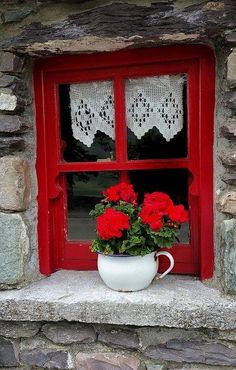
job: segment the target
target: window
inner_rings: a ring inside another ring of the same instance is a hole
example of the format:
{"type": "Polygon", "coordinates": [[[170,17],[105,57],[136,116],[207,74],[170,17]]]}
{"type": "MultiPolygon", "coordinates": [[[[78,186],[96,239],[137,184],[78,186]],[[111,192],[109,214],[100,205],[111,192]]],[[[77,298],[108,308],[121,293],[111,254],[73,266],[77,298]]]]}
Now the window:
{"type": "Polygon", "coordinates": [[[140,193],[156,191],[163,191],[168,193],[176,203],[184,203],[189,212],[189,223],[181,232],[180,243],[172,248],[172,253],[175,259],[175,273],[199,274],[202,279],[212,277],[213,267],[212,155],[213,140],[214,88],[214,58],[210,49],[200,46],[179,46],[154,49],[134,50],[91,55],[65,56],[37,61],[35,68],[35,86],[37,129],[37,167],[39,190],[39,222],[38,226],[40,263],[41,272],[47,274],[58,269],[96,269],[96,255],[90,252],[89,245],[94,235],[94,225],[88,214],[101,195],[101,190],[119,180],[130,181],[140,193]]]}

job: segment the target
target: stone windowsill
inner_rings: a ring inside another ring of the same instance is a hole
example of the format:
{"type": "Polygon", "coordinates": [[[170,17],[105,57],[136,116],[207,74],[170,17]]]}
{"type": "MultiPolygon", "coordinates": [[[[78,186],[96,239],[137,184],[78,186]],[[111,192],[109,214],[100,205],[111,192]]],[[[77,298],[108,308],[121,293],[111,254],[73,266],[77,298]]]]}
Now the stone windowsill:
{"type": "Polygon", "coordinates": [[[198,280],[192,277],[176,276],[169,276],[162,280],[154,281],[148,289],[142,291],[130,293],[122,293],[110,290],[103,284],[97,272],[93,271],[80,272],[76,271],[59,271],[47,278],[41,280],[19,290],[5,291],[0,292],[0,320],[33,321],[58,321],[63,320],[93,323],[103,323],[144,326],[161,326],[181,328],[194,328],[203,327],[221,329],[232,329],[236,327],[236,300],[232,297],[222,295],[217,289],[207,287],[198,280]]]}

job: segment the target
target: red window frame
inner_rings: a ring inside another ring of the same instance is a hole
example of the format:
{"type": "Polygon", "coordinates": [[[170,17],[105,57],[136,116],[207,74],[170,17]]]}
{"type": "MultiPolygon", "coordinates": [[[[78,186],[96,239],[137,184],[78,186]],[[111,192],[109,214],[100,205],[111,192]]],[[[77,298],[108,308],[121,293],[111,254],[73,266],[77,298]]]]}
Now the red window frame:
{"type": "Polygon", "coordinates": [[[183,245],[174,246],[171,251],[175,259],[175,273],[184,273],[199,274],[201,279],[206,279],[212,277],[214,264],[213,231],[213,136],[215,79],[215,60],[213,51],[208,47],[197,45],[186,45],[148,49],[141,49],[89,55],[67,56],[62,56],[45,59],[40,59],[35,62],[34,75],[35,98],[37,133],[37,160],[36,165],[38,180],[38,237],[40,269],[42,274],[49,274],[61,268],[68,269],[96,269],[96,256],[89,251],[88,242],[66,241],[65,230],[65,178],[63,174],[70,172],[91,171],[125,171],[136,169],[151,169],[186,168],[192,173],[192,181],[189,187],[189,200],[191,211],[191,219],[190,224],[192,236],[191,240],[192,248],[187,248],[183,245]],[[126,150],[126,138],[124,92],[124,77],[153,75],[174,74],[185,73],[188,77],[187,91],[188,117],[188,154],[187,158],[144,160],[128,160],[126,150]],[[64,162],[61,156],[60,125],[58,85],[85,81],[110,79],[114,79],[116,138],[116,159],[111,162],[64,162]]]}

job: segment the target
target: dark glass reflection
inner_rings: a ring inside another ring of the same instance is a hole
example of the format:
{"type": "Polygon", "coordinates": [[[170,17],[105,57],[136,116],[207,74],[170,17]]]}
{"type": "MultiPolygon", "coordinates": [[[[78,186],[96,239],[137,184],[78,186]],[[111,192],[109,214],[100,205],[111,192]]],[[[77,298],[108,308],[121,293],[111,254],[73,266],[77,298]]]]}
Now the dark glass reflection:
{"type": "Polygon", "coordinates": [[[68,225],[68,240],[91,240],[96,237],[95,226],[95,222],[89,215],[89,213],[94,207],[102,198],[102,191],[108,187],[118,182],[118,173],[110,172],[84,172],[80,173],[71,173],[67,175],[67,191],[68,225]]]}

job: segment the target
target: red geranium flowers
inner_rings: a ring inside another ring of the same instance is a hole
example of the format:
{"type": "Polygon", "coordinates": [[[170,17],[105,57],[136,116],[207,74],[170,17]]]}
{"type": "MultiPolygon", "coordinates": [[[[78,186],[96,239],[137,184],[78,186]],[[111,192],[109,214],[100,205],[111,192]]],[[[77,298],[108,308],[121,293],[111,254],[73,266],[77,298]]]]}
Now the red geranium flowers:
{"type": "Polygon", "coordinates": [[[106,189],[103,193],[105,198],[99,203],[95,207],[89,214],[96,218],[97,237],[93,242],[91,247],[92,251],[108,254],[144,255],[152,252],[161,247],[171,247],[175,242],[181,224],[187,221],[187,212],[182,205],[175,205],[171,199],[167,194],[160,192],[154,192],[150,194],[145,194],[143,203],[141,206],[137,204],[137,195],[134,190],[132,185],[124,182],[121,182],[106,189]]]}
{"type": "Polygon", "coordinates": [[[105,190],[103,193],[107,200],[111,202],[116,202],[121,200],[135,205],[137,204],[137,195],[134,191],[132,185],[124,182],[112,186],[105,190]]]}
{"type": "Polygon", "coordinates": [[[127,215],[120,211],[118,211],[112,208],[107,208],[103,214],[97,217],[96,223],[98,235],[101,239],[106,240],[108,240],[112,238],[121,238],[122,236],[122,232],[130,228],[129,218],[127,215]]]}

